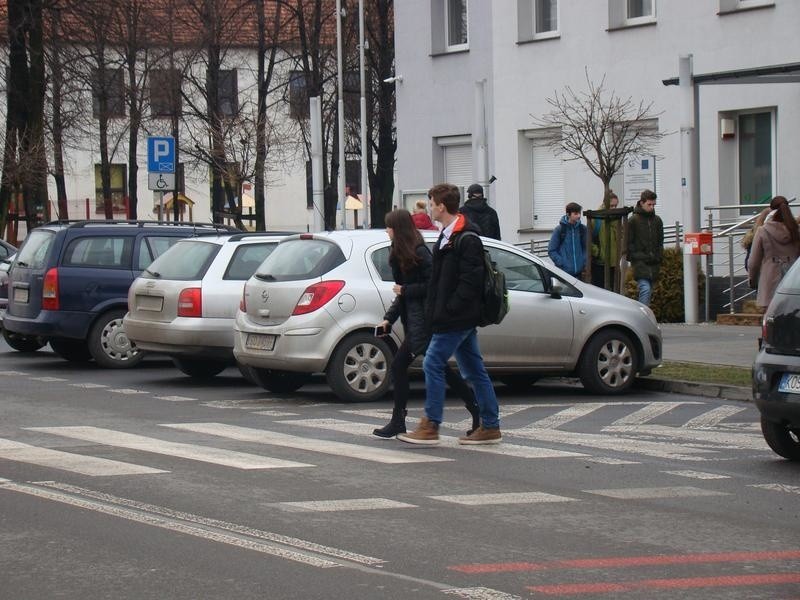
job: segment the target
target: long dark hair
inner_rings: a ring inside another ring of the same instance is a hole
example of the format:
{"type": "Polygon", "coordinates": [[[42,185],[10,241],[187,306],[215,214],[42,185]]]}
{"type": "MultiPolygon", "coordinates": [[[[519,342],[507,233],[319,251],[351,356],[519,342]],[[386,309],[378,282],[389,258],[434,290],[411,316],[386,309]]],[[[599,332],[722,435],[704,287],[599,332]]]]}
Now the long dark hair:
{"type": "Polygon", "coordinates": [[[800,243],[800,230],[797,222],[793,216],[787,200],[784,196],[775,196],[770,203],[770,208],[776,211],[772,218],[773,221],[780,222],[785,226],[789,233],[791,239],[795,244],[800,243]]]}
{"type": "Polygon", "coordinates": [[[420,260],[416,253],[416,249],[419,245],[424,244],[424,240],[414,224],[410,213],[404,209],[396,209],[385,215],[385,226],[393,229],[393,241],[389,257],[390,262],[394,261],[399,267],[402,272],[407,273],[417,266],[420,260]]]}

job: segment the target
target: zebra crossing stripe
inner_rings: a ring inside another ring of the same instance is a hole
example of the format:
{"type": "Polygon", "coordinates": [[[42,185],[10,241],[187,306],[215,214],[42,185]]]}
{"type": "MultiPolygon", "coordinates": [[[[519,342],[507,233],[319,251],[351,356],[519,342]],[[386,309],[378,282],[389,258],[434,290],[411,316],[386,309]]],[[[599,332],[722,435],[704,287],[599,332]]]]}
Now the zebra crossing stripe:
{"type": "Polygon", "coordinates": [[[677,471],[662,471],[666,474],[702,480],[723,479],[729,479],[730,476],[719,474],[688,470],[679,470],[677,471]]]}
{"type": "Polygon", "coordinates": [[[91,476],[107,476],[152,474],[169,472],[163,470],[140,465],[96,457],[70,453],[30,445],[5,439],[0,439],[0,458],[16,462],[31,464],[91,476]]]}
{"type": "Polygon", "coordinates": [[[619,499],[648,499],[671,498],[692,497],[715,496],[730,495],[729,493],[713,490],[709,490],[688,486],[676,486],[671,487],[630,488],[610,489],[583,490],[586,493],[619,499]]]}
{"type": "Polygon", "coordinates": [[[655,425],[643,425],[641,426],[610,426],[602,428],[604,432],[616,432],[645,435],[651,435],[666,438],[678,439],[717,444],[724,448],[758,450],[769,450],[762,436],[748,433],[711,431],[699,429],[689,429],[655,425]]]}
{"type": "Polygon", "coordinates": [[[697,428],[712,427],[717,425],[725,419],[747,410],[746,408],[733,406],[720,406],[705,412],[698,416],[691,419],[685,423],[684,427],[691,428],[697,428]]]}
{"type": "Polygon", "coordinates": [[[439,462],[452,461],[449,458],[427,455],[412,451],[394,450],[298,436],[264,430],[217,423],[184,423],[182,424],[162,424],[163,427],[217,436],[240,441],[279,446],[352,458],[387,464],[439,462]]]}
{"type": "Polygon", "coordinates": [[[766,484],[751,484],[747,487],[751,487],[773,491],[785,492],[789,493],[800,494],[800,486],[795,486],[786,484],[774,483],[770,483],[766,484]]]}
{"type": "MultiPolygon", "coordinates": [[[[586,454],[539,447],[524,446],[506,443],[488,446],[465,446],[459,445],[456,437],[440,435],[440,446],[458,448],[459,450],[481,452],[506,456],[537,459],[545,458],[586,457],[586,454]]],[[[304,420],[286,420],[280,422],[292,425],[335,431],[377,440],[377,438],[371,434],[376,425],[367,423],[358,423],[350,421],[335,419],[308,419],[304,420]]]]}
{"type": "Polygon", "coordinates": [[[479,587],[474,588],[448,588],[441,591],[447,595],[456,596],[465,600],[521,600],[520,596],[510,594],[489,588],[479,587]]]}
{"type": "Polygon", "coordinates": [[[612,426],[636,425],[646,423],[683,405],[683,402],[660,402],[647,405],[636,411],[614,422],[612,426]]]}
{"type": "Polygon", "coordinates": [[[280,507],[288,510],[322,512],[362,511],[365,510],[379,510],[403,508],[416,508],[416,505],[406,503],[383,498],[364,498],[362,499],[350,499],[319,501],[308,501],[286,502],[277,503],[280,507]]]}
{"type": "Polygon", "coordinates": [[[545,418],[536,421],[528,426],[529,428],[554,429],[570,422],[586,416],[608,405],[608,403],[585,403],[577,405],[571,406],[545,418]]]}
{"type": "Polygon", "coordinates": [[[142,451],[246,470],[260,469],[306,467],[315,466],[310,464],[284,460],[216,448],[207,447],[191,444],[171,442],[158,439],[101,428],[75,426],[77,427],[35,427],[26,429],[94,443],[142,451]]]}
{"type": "Polygon", "coordinates": [[[429,496],[429,498],[445,502],[471,506],[495,505],[508,504],[525,504],[578,501],[578,499],[550,494],[541,492],[519,492],[517,493],[497,493],[429,496]]]}

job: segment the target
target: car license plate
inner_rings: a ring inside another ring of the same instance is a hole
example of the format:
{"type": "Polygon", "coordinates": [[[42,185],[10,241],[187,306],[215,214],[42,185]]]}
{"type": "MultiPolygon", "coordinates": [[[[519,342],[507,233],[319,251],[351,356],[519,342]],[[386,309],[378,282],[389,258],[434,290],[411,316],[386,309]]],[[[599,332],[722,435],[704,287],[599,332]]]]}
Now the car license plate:
{"type": "Polygon", "coordinates": [[[29,290],[26,288],[14,288],[13,299],[15,302],[24,303],[28,303],[29,299],[29,290]]]}
{"type": "Polygon", "coordinates": [[[136,295],[136,305],[137,309],[147,311],[155,311],[160,312],[163,307],[163,298],[158,296],[136,295]]]}
{"type": "Polygon", "coordinates": [[[270,351],[274,349],[276,335],[248,334],[246,340],[245,348],[250,349],[270,351]]]}
{"type": "Polygon", "coordinates": [[[778,388],[778,392],[800,394],[800,374],[788,373],[784,373],[781,378],[778,388]]]}

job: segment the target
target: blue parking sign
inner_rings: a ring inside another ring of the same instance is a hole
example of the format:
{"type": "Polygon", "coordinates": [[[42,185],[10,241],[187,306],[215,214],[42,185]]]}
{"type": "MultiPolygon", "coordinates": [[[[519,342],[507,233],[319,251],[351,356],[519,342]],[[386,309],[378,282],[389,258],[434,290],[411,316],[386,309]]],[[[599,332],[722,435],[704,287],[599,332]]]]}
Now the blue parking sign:
{"type": "Polygon", "coordinates": [[[148,168],[148,172],[165,173],[175,173],[175,141],[173,137],[148,137],[147,144],[148,168]]]}

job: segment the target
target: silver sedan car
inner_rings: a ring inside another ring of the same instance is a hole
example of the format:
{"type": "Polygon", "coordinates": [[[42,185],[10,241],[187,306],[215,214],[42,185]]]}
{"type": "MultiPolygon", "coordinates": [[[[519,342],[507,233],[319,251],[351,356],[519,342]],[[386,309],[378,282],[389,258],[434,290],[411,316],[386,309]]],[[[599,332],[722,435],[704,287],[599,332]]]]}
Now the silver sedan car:
{"type": "Polygon", "coordinates": [[[128,296],[129,311],[122,320],[127,336],[140,349],[168,355],[183,373],[198,379],[211,378],[233,363],[233,322],[245,282],[286,234],[280,233],[241,233],[185,239],[178,242],[153,262],[131,285],[128,296]]]}
{"type": "MultiPolygon", "coordinates": [[[[357,230],[297,235],[284,239],[244,286],[242,302],[234,324],[234,354],[238,362],[248,367],[257,383],[271,391],[288,392],[300,388],[313,373],[324,372],[334,393],[346,401],[369,401],[384,395],[389,385],[389,364],[403,336],[398,324],[389,338],[374,337],[374,329],[393,299],[392,278],[388,263],[390,241],[382,230],[357,230]]],[[[479,341],[484,360],[493,378],[515,388],[528,387],[542,376],[577,375],[589,391],[613,395],[629,390],[637,373],[647,373],[661,361],[661,331],[651,309],[635,301],[580,281],[513,245],[486,238],[482,239],[498,269],[506,275],[510,309],[503,323],[479,329],[479,341]]],[[[436,232],[424,234],[427,242],[434,243],[436,232]]]]}

